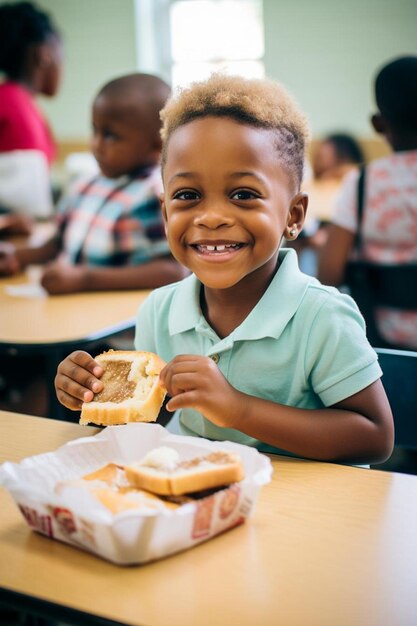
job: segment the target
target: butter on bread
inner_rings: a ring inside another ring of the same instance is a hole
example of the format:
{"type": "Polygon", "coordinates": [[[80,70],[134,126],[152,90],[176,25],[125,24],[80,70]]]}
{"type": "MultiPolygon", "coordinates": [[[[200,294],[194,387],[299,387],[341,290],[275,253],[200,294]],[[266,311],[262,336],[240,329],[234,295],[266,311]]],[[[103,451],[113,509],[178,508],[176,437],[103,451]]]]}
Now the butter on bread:
{"type": "Polygon", "coordinates": [[[95,395],[92,401],[83,403],[81,413],[80,424],[116,425],[132,422],[149,422],[156,421],[167,391],[159,384],[159,374],[165,365],[164,361],[154,353],[142,351],[126,351],[110,350],[99,355],[95,359],[103,368],[104,372],[101,378],[103,385],[103,390],[95,395]]]}
{"type": "Polygon", "coordinates": [[[202,456],[186,460],[180,460],[177,451],[171,448],[160,447],[150,451],[141,461],[125,466],[125,472],[126,478],[132,486],[163,496],[174,496],[193,493],[227,485],[240,481],[245,477],[244,468],[239,456],[223,450],[217,450],[202,456]]]}

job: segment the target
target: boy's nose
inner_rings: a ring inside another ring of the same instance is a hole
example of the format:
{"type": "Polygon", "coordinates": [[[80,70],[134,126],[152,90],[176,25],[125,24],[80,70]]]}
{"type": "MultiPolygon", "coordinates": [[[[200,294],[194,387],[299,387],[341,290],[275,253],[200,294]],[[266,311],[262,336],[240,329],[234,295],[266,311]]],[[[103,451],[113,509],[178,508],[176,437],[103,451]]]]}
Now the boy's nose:
{"type": "Polygon", "coordinates": [[[195,219],[195,225],[212,229],[216,229],[225,226],[231,226],[234,222],[233,216],[230,213],[220,206],[208,207],[203,208],[198,214],[195,219]]]}

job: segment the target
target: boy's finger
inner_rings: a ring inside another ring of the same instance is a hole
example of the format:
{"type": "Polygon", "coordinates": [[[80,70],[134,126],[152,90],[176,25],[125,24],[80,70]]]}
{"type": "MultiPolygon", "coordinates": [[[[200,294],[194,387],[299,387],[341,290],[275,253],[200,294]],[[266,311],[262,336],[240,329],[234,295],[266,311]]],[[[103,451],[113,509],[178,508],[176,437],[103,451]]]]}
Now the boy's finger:
{"type": "Polygon", "coordinates": [[[77,356],[77,361],[69,357],[58,365],[58,376],[60,375],[76,382],[90,389],[95,393],[99,392],[103,386],[99,378],[103,374],[103,369],[86,353],[82,356],[77,356]]]}
{"type": "Polygon", "coordinates": [[[72,396],[68,394],[61,389],[57,391],[57,397],[60,403],[70,410],[81,410],[82,405],[82,401],[78,400],[72,396]]]}
{"type": "Polygon", "coordinates": [[[165,407],[168,411],[173,412],[179,409],[186,408],[196,408],[197,404],[194,390],[190,391],[186,391],[174,397],[170,398],[165,407]]]}
{"type": "Polygon", "coordinates": [[[71,363],[87,370],[93,374],[97,377],[100,377],[104,371],[102,367],[94,360],[90,354],[84,351],[79,350],[74,352],[61,363],[62,366],[65,367],[71,363]]]}

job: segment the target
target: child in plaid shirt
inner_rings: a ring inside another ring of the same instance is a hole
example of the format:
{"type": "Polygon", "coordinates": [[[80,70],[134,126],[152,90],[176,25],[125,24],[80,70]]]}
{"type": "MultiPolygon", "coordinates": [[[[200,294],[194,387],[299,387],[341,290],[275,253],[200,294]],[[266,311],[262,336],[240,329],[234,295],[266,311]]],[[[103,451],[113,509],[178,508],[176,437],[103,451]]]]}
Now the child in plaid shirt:
{"type": "Polygon", "coordinates": [[[170,254],[165,235],[158,196],[161,190],[159,163],[161,146],[159,113],[170,94],[169,86],[159,78],[146,74],[131,74],[111,81],[100,90],[93,104],[92,116],[93,128],[92,149],[100,168],[100,174],[89,180],[77,181],[58,207],[57,234],[41,246],[16,249],[11,243],[0,245],[0,275],[11,275],[34,263],[48,263],[43,272],[42,283],[49,293],[68,293],[81,291],[123,289],[153,288],[181,279],[186,271],[170,254]]]}

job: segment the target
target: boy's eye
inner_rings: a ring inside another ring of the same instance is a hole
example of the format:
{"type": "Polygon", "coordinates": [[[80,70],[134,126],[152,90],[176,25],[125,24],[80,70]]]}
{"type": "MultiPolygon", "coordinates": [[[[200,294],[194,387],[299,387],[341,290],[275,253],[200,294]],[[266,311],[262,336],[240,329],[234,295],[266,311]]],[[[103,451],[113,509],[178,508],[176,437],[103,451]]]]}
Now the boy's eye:
{"type": "Polygon", "coordinates": [[[254,199],[259,198],[259,195],[253,191],[245,189],[241,189],[234,191],[231,196],[232,199],[241,201],[244,200],[250,200],[254,199]]]}
{"type": "Polygon", "coordinates": [[[181,200],[188,201],[198,199],[199,195],[196,191],[190,190],[179,190],[173,195],[173,199],[177,200],[181,200]]]}
{"type": "Polygon", "coordinates": [[[104,132],[103,130],[103,135],[104,139],[111,140],[115,140],[117,139],[117,135],[113,132],[109,130],[105,130],[104,132]]]}

